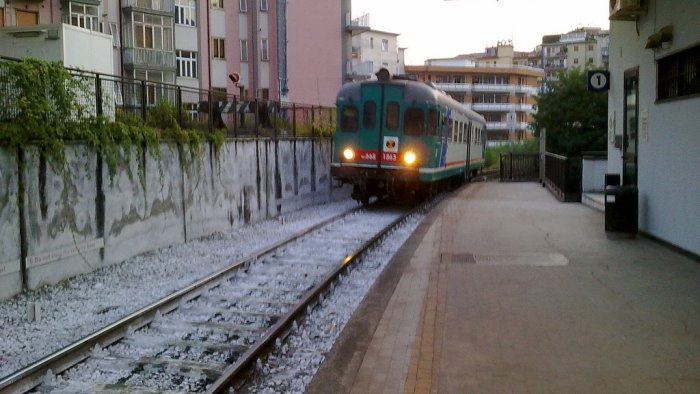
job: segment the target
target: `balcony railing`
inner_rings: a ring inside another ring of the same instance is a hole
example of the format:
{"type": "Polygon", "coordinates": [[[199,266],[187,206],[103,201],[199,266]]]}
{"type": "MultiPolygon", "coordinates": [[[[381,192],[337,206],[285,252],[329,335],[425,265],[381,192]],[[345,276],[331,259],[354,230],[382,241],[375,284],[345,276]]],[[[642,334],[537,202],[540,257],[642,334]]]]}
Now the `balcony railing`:
{"type": "Polygon", "coordinates": [[[436,87],[447,92],[490,92],[509,93],[513,94],[518,93],[523,93],[531,95],[535,95],[538,91],[538,87],[525,85],[497,84],[481,84],[459,83],[435,83],[436,87]]]}
{"type": "Polygon", "coordinates": [[[175,57],[175,52],[154,49],[138,48],[124,48],[124,63],[139,66],[152,66],[170,68],[176,68],[175,57]]]}
{"type": "Polygon", "coordinates": [[[507,112],[522,111],[529,112],[533,112],[533,104],[517,104],[485,103],[473,103],[469,104],[470,108],[478,112],[502,112],[500,111],[507,112]]]}
{"type": "MultiPolygon", "coordinates": [[[[486,124],[487,130],[509,130],[509,126],[507,122],[487,122],[486,124]]],[[[516,122],[514,125],[514,130],[529,130],[529,122],[516,122]]]]}
{"type": "Polygon", "coordinates": [[[123,0],[122,5],[123,8],[133,7],[151,10],[168,13],[173,13],[174,11],[173,0],[123,0]]]}
{"type": "Polygon", "coordinates": [[[369,76],[373,75],[374,71],[373,66],[373,62],[362,62],[358,63],[348,62],[347,69],[348,74],[353,75],[365,76],[369,76]]]}

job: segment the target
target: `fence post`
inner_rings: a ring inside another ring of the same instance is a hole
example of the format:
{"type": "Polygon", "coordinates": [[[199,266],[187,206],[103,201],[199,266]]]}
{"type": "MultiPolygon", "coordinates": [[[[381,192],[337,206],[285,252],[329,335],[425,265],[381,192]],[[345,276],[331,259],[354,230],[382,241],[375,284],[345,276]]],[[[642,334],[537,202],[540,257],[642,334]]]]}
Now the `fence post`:
{"type": "Polygon", "coordinates": [[[297,125],[296,118],[296,106],[295,102],[292,106],[293,110],[292,119],[293,126],[292,127],[293,137],[296,138],[297,134],[297,128],[296,130],[297,125]]]}
{"type": "Polygon", "coordinates": [[[275,106],[274,109],[275,109],[274,114],[275,114],[273,118],[274,126],[273,124],[274,130],[274,137],[276,141],[278,138],[278,122],[281,105],[281,102],[277,101],[279,102],[273,102],[275,106]]]}
{"type": "Polygon", "coordinates": [[[147,118],[146,99],[146,82],[145,80],[141,80],[141,115],[144,122],[147,122],[147,118]]]}
{"type": "Polygon", "coordinates": [[[510,174],[510,180],[512,180],[514,179],[513,168],[513,157],[512,150],[509,154],[510,174]]]}
{"type": "Polygon", "coordinates": [[[233,98],[233,122],[234,126],[233,128],[234,138],[237,138],[238,124],[239,116],[240,116],[238,107],[237,102],[237,97],[234,93],[233,98]]]}
{"type": "Polygon", "coordinates": [[[256,139],[259,138],[259,104],[258,97],[254,99],[255,106],[255,110],[254,114],[255,122],[254,121],[255,133],[256,139]]]}
{"type": "Polygon", "coordinates": [[[314,129],[315,127],[315,108],[312,104],[311,109],[311,135],[312,141],[315,137],[314,129]]]}
{"type": "Polygon", "coordinates": [[[181,128],[184,128],[184,123],[182,113],[182,91],[180,86],[177,86],[176,107],[176,115],[178,123],[181,128]]]}
{"type": "Polygon", "coordinates": [[[210,89],[207,91],[208,103],[208,129],[209,133],[212,133],[213,129],[213,99],[211,90],[210,89]]]}
{"type": "Polygon", "coordinates": [[[96,107],[96,113],[98,116],[103,115],[103,102],[101,84],[100,74],[96,73],[95,75],[95,79],[96,107]]]}

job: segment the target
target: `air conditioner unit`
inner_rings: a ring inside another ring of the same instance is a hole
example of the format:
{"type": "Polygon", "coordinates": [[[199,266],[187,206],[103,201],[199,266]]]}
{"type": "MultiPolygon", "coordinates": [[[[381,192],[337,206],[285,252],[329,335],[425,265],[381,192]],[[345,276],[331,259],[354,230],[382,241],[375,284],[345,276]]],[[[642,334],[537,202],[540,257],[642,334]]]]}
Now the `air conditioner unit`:
{"type": "Polygon", "coordinates": [[[609,19],[612,20],[631,21],[642,15],[646,15],[646,0],[610,0],[609,19]]]}

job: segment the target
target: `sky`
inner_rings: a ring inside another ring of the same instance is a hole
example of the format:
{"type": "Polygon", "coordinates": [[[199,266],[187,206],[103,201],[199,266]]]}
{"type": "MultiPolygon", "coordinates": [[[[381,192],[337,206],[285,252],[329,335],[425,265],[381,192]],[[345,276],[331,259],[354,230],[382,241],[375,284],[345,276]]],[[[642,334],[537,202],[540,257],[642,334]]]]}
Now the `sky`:
{"type": "Polygon", "coordinates": [[[370,14],[370,27],[375,30],[386,31],[399,34],[399,46],[407,48],[405,55],[407,65],[421,65],[425,59],[451,57],[466,53],[481,52],[487,47],[495,46],[498,41],[512,40],[515,51],[531,51],[539,44],[544,35],[565,33],[579,27],[598,27],[609,29],[608,0],[352,0],[352,14],[354,19],[364,14],[370,14]]]}

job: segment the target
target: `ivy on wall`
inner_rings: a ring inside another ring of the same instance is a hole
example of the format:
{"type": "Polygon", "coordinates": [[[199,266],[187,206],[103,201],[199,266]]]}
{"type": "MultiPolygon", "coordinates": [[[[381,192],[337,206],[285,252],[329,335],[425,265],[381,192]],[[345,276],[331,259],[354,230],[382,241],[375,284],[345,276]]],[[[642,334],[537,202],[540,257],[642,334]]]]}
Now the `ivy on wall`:
{"type": "Polygon", "coordinates": [[[144,149],[160,163],[159,143],[163,140],[172,140],[176,142],[181,154],[183,166],[192,163],[199,157],[202,140],[211,140],[217,153],[224,142],[224,131],[205,133],[195,129],[181,129],[176,120],[176,108],[166,100],[161,100],[154,106],[148,109],[147,121],[117,108],[115,120],[96,114],[94,106],[87,104],[95,101],[94,77],[71,74],[60,62],[48,62],[26,57],[22,62],[0,62],[0,126],[0,145],[15,148],[33,145],[38,147],[41,155],[47,158],[56,172],[65,174],[65,141],[83,141],[90,147],[101,153],[112,179],[120,164],[130,163],[132,149],[137,148],[137,160],[143,157],[144,149]],[[187,145],[189,152],[184,151],[187,145]]]}

